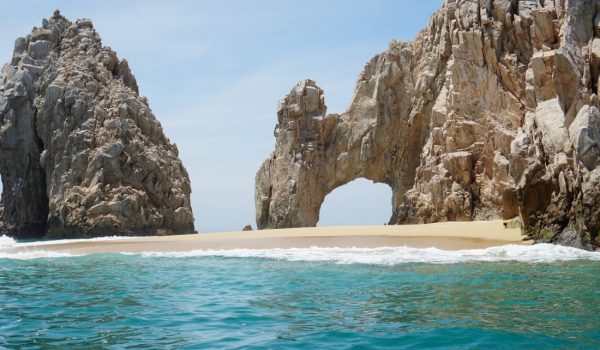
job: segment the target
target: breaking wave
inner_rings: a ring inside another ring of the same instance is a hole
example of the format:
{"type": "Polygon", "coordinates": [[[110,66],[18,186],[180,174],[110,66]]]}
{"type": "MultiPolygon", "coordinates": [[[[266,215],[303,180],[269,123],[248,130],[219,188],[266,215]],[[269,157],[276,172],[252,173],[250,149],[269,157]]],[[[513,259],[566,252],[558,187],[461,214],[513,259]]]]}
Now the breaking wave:
{"type": "MultiPolygon", "coordinates": [[[[347,248],[325,247],[297,248],[244,249],[210,250],[196,250],[181,252],[162,252],[120,253],[126,255],[134,255],[146,258],[183,258],[206,257],[253,258],[293,261],[326,262],[346,264],[395,265],[405,263],[422,263],[445,264],[468,262],[485,262],[508,261],[538,263],[549,263],[561,261],[584,260],[600,261],[600,252],[591,252],[573,248],[549,244],[539,244],[535,245],[507,245],[481,249],[454,250],[454,251],[435,248],[389,247],[371,248],[347,248]]],[[[103,237],[91,239],[76,239],[66,240],[29,242],[21,243],[7,236],[0,236],[0,259],[17,259],[22,260],[42,258],[75,257],[80,255],[43,249],[44,246],[84,241],[100,241],[120,239],[128,237],[103,237]]]]}
{"type": "Polygon", "coordinates": [[[0,259],[4,259],[27,260],[45,258],[57,258],[76,257],[81,255],[70,254],[70,253],[59,252],[40,250],[24,250],[26,251],[10,252],[0,252],[0,259]]]}
{"type": "Polygon", "coordinates": [[[392,247],[370,248],[324,248],[320,247],[304,248],[272,249],[242,249],[220,250],[197,250],[186,252],[150,252],[140,253],[142,257],[151,258],[161,257],[170,258],[213,257],[248,258],[258,258],[293,261],[330,262],[341,264],[358,264],[391,265],[406,263],[425,263],[446,264],[466,262],[485,262],[508,261],[542,263],[577,260],[600,260],[600,252],[591,252],[573,248],[548,244],[539,244],[531,246],[517,245],[507,245],[482,249],[475,249],[450,251],[433,248],[392,247]]]}
{"type": "Polygon", "coordinates": [[[18,242],[14,239],[3,234],[0,238],[0,259],[11,259],[24,260],[44,258],[75,257],[80,255],[62,252],[51,251],[39,249],[34,249],[37,247],[77,242],[113,240],[127,238],[118,236],[102,237],[90,239],[71,239],[48,241],[22,242],[18,242]]]}
{"type": "Polygon", "coordinates": [[[5,235],[1,235],[3,236],[0,236],[0,249],[9,248],[14,247],[17,243],[14,239],[5,235]]]}

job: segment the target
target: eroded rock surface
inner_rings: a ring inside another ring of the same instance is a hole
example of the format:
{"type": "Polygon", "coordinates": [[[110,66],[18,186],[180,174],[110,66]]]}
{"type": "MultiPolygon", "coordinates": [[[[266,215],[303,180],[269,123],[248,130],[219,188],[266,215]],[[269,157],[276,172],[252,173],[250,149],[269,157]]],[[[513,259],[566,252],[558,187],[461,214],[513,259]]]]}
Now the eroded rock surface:
{"type": "Polygon", "coordinates": [[[327,114],[322,90],[311,80],[302,81],[279,103],[275,151],[259,169],[256,180],[257,223],[259,228],[313,226],[318,222],[320,207],[326,195],[339,186],[360,177],[388,184],[393,191],[391,224],[420,223],[455,220],[479,220],[520,217],[525,233],[539,241],[548,241],[590,249],[599,245],[600,215],[600,135],[598,91],[600,84],[600,2],[595,0],[542,1],[481,0],[445,0],[443,8],[432,16],[427,27],[410,43],[393,41],[387,50],[370,60],[358,79],[354,97],[347,111],[341,114],[327,114]]]}
{"type": "Polygon", "coordinates": [[[136,80],[130,71],[126,60],[120,60],[110,48],[104,47],[90,20],[69,21],[57,12],[40,27],[34,29],[30,35],[16,40],[12,61],[3,67],[0,79],[0,171],[3,183],[3,192],[0,204],[0,233],[18,237],[86,237],[103,235],[160,234],[189,233],[194,231],[194,221],[191,210],[189,177],[178,155],[177,147],[166,138],[159,122],[152,113],[145,98],[139,96],[136,80]]]}

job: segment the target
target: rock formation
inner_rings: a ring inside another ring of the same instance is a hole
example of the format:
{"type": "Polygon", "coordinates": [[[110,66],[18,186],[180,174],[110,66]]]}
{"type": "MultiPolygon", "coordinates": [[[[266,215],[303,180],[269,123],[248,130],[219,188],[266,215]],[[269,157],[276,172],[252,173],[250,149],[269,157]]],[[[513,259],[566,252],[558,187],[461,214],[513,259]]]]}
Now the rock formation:
{"type": "Polygon", "coordinates": [[[311,80],[300,81],[280,103],[275,131],[276,149],[258,171],[256,182],[257,224],[259,228],[314,226],[318,221],[320,207],[326,195],[339,186],[360,177],[388,184],[393,191],[391,224],[418,223],[457,220],[479,220],[519,217],[525,233],[538,241],[548,241],[590,249],[600,245],[600,122],[598,91],[600,85],[600,0],[446,0],[442,8],[432,16],[427,27],[411,42],[392,41],[388,49],[370,60],[359,77],[351,104],[344,114],[327,114],[322,90],[311,80]]]}
{"type": "Polygon", "coordinates": [[[4,184],[0,207],[0,233],[22,238],[45,236],[49,238],[112,235],[189,233],[195,231],[190,201],[190,182],[186,171],[178,157],[177,147],[164,136],[161,126],[152,113],[145,98],[139,96],[136,80],[130,71],[126,60],[120,60],[110,48],[104,47],[90,20],[83,19],[72,23],[56,11],[50,19],[44,20],[41,28],[34,28],[30,35],[16,40],[12,61],[3,67],[0,79],[0,173],[4,184]]]}

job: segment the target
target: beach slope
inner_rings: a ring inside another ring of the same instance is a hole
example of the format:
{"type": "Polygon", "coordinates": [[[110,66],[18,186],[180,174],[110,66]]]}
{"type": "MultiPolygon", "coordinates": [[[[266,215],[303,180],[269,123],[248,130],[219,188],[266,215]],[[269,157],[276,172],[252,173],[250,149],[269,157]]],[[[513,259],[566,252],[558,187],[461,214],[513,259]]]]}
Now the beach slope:
{"type": "Polygon", "coordinates": [[[18,245],[12,249],[19,251],[28,251],[39,250],[61,252],[72,254],[162,252],[179,252],[197,250],[234,249],[301,248],[314,247],[362,247],[367,248],[405,246],[420,248],[434,247],[446,250],[454,250],[484,248],[509,244],[531,244],[522,240],[520,228],[505,228],[501,220],[496,221],[452,222],[416,225],[364,226],[303,228],[195,234],[170,236],[136,237],[126,237],[85,240],[52,241],[18,245]]]}

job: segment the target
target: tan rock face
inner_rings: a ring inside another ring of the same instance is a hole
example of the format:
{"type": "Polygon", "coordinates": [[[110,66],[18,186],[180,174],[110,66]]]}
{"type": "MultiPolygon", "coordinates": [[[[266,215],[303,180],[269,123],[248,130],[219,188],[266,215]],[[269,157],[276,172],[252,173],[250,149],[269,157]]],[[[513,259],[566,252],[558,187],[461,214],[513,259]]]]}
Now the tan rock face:
{"type": "Polygon", "coordinates": [[[316,224],[323,199],[331,190],[359,177],[389,184],[393,192],[393,214],[389,223],[422,223],[452,220],[470,220],[521,217],[526,233],[540,241],[552,241],[590,249],[598,244],[600,198],[597,171],[599,160],[598,92],[600,68],[598,26],[598,3],[594,0],[549,1],[471,0],[446,0],[442,9],[432,16],[427,27],[410,43],[391,42],[389,49],[370,60],[358,80],[354,97],[347,111],[341,115],[327,114],[322,91],[310,80],[300,82],[281,103],[275,134],[277,142],[275,151],[258,172],[256,182],[257,223],[259,228],[312,226],[316,224]],[[318,92],[319,107],[308,108],[305,101],[318,92]]]}
{"type": "Polygon", "coordinates": [[[83,237],[109,235],[187,233],[195,231],[190,201],[190,182],[186,171],[178,157],[177,147],[166,138],[159,122],[152,113],[145,98],[139,97],[137,84],[125,60],[119,60],[114,52],[103,45],[90,20],[78,20],[74,24],[56,12],[41,28],[35,28],[28,37],[17,39],[12,63],[4,66],[0,80],[0,172],[3,182],[0,233],[18,237],[83,237]]]}

